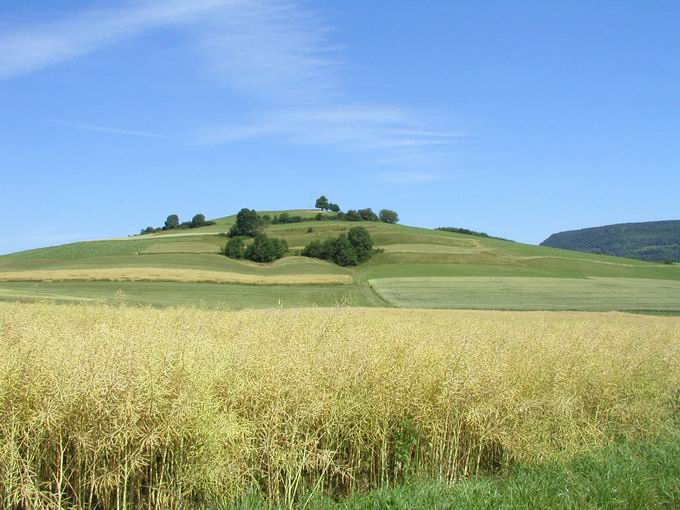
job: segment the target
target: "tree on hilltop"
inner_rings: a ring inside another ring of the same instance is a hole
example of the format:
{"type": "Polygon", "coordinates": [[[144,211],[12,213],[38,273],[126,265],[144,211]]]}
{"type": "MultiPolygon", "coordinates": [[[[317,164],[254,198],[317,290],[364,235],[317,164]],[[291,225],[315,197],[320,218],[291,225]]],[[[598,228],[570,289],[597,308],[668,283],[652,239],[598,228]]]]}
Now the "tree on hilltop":
{"type": "Polygon", "coordinates": [[[205,217],[204,215],[199,213],[194,216],[191,221],[191,227],[194,228],[200,227],[205,225],[206,221],[205,217]]]}
{"type": "Polygon", "coordinates": [[[397,213],[395,211],[386,209],[382,209],[379,213],[379,219],[384,222],[387,223],[395,224],[399,222],[399,218],[397,213]]]}
{"type": "Polygon", "coordinates": [[[315,208],[323,210],[328,210],[329,208],[329,203],[328,199],[324,196],[322,195],[316,200],[315,204],[315,208]]]}
{"type": "Polygon", "coordinates": [[[179,226],[180,222],[179,218],[177,214],[172,214],[167,217],[163,228],[167,230],[176,228],[179,226]]]}
{"type": "Polygon", "coordinates": [[[340,212],[341,209],[340,208],[338,204],[334,203],[329,203],[328,210],[329,210],[333,212],[340,212]]]}
{"type": "Polygon", "coordinates": [[[378,217],[375,213],[371,208],[364,208],[366,209],[361,209],[357,211],[363,221],[378,221],[378,217]]]}
{"type": "Polygon", "coordinates": [[[361,215],[358,211],[350,209],[345,213],[343,217],[345,221],[362,221],[362,218],[363,219],[361,215]]]}

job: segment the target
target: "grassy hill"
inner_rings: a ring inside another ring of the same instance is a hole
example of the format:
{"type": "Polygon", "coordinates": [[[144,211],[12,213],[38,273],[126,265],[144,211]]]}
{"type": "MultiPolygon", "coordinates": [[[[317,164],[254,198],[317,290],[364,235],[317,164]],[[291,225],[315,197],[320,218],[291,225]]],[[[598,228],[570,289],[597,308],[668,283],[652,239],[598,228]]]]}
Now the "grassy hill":
{"type": "MultiPolygon", "coordinates": [[[[375,222],[362,222],[382,251],[365,264],[348,269],[323,261],[292,255],[268,265],[229,259],[219,253],[227,241],[225,233],[235,221],[234,215],[216,219],[213,226],[108,240],[81,242],[21,252],[0,257],[0,300],[124,301],[137,304],[164,305],[188,304],[211,307],[331,306],[335,305],[528,310],[626,310],[680,313],[680,267],[584,253],[421,228],[375,222]]],[[[358,223],[335,221],[315,221],[267,226],[267,235],[286,239],[293,254],[312,241],[335,237],[358,223]]],[[[296,210],[289,214],[313,217],[318,211],[296,210]]],[[[281,211],[266,211],[270,216],[281,211]]]]}
{"type": "Polygon", "coordinates": [[[592,253],[604,254],[659,262],[666,261],[680,261],[680,220],[661,221],[617,224],[555,233],[540,244],[546,246],[592,253]]]}

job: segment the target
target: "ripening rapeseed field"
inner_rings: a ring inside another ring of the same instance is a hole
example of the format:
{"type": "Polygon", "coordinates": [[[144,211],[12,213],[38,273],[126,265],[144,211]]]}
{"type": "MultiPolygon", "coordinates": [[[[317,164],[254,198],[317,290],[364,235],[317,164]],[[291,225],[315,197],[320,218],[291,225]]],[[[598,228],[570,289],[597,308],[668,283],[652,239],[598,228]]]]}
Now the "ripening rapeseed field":
{"type": "Polygon", "coordinates": [[[272,503],[291,504],[316,492],[339,496],[396,483],[412,475],[450,481],[478,474],[501,472],[514,463],[567,458],[610,443],[617,438],[652,437],[672,426],[680,401],[680,319],[613,314],[430,311],[379,309],[301,309],[234,312],[101,306],[0,303],[0,495],[3,507],[150,508],[216,507],[256,490],[272,503]]]}

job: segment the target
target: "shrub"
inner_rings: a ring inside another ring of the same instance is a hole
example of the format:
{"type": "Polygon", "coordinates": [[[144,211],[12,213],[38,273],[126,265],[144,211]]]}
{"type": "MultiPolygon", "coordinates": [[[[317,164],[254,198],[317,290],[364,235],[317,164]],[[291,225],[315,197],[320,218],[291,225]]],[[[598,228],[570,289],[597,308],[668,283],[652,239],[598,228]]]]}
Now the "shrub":
{"type": "Polygon", "coordinates": [[[386,223],[395,224],[399,222],[399,218],[397,213],[395,211],[386,209],[381,209],[379,213],[379,219],[386,223]]]}
{"type": "Polygon", "coordinates": [[[270,238],[263,234],[258,234],[255,238],[254,242],[245,250],[244,257],[247,259],[257,262],[271,262],[283,257],[288,250],[288,246],[286,241],[282,239],[270,238]]]}
{"type": "Polygon", "coordinates": [[[302,250],[301,255],[303,256],[320,259],[328,259],[328,250],[325,242],[317,241],[312,241],[302,250]]]}
{"type": "Polygon", "coordinates": [[[227,257],[235,259],[243,259],[245,250],[244,241],[242,237],[234,237],[229,239],[224,249],[224,253],[227,257]]]}

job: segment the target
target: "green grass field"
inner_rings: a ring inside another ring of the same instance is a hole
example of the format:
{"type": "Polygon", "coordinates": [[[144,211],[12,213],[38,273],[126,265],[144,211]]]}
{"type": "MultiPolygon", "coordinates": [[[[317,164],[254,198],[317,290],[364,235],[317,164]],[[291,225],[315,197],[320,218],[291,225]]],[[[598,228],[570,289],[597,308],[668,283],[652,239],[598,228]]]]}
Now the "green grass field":
{"type": "MultiPolygon", "coordinates": [[[[676,433],[655,440],[639,441],[623,441],[578,457],[570,461],[517,466],[504,477],[481,477],[452,484],[428,480],[411,480],[397,486],[378,490],[341,500],[319,497],[311,497],[305,506],[309,510],[410,510],[417,508],[475,510],[499,509],[512,510],[541,509],[642,509],[679,508],[680,504],[680,440],[676,433]]],[[[224,507],[229,510],[249,510],[272,508],[256,493],[235,504],[224,507]]]]}
{"type": "Polygon", "coordinates": [[[377,293],[393,306],[409,308],[446,308],[532,310],[608,310],[612,309],[632,311],[647,310],[680,312],[680,281],[628,278],[616,278],[600,277],[583,279],[561,278],[493,277],[412,277],[408,278],[388,278],[371,280],[370,284],[377,293]]]}
{"type": "MultiPolygon", "coordinates": [[[[285,306],[326,306],[341,300],[351,305],[518,309],[677,311],[680,306],[676,282],[680,282],[680,267],[606,256],[602,256],[414,227],[373,222],[362,222],[382,251],[369,262],[356,268],[343,268],[322,261],[293,256],[265,265],[229,259],[219,254],[226,241],[225,233],[234,222],[234,216],[226,216],[207,227],[116,239],[75,243],[0,256],[0,280],[11,279],[13,272],[113,269],[204,270],[270,277],[304,275],[345,275],[355,282],[346,289],[309,288],[270,285],[262,289],[241,289],[245,285],[196,283],[118,282],[130,302],[157,305],[204,303],[208,306],[227,306],[232,308],[276,306],[280,301],[285,306]]],[[[112,300],[113,288],[108,282],[39,282],[38,286],[31,283],[0,281],[0,299],[112,300]]],[[[336,236],[359,223],[330,221],[314,221],[294,224],[271,225],[265,230],[268,235],[286,239],[293,254],[310,242],[336,236]]],[[[293,210],[290,215],[314,216],[317,211],[293,210]]],[[[264,212],[273,216],[280,211],[264,212]]]]}
{"type": "Polygon", "coordinates": [[[245,285],[202,283],[148,282],[2,282],[0,286],[0,301],[41,301],[45,300],[63,302],[122,302],[133,305],[176,306],[186,305],[210,308],[223,308],[234,309],[308,306],[311,302],[318,306],[333,307],[338,305],[357,306],[385,306],[385,302],[364,286],[324,285],[245,285]]]}

